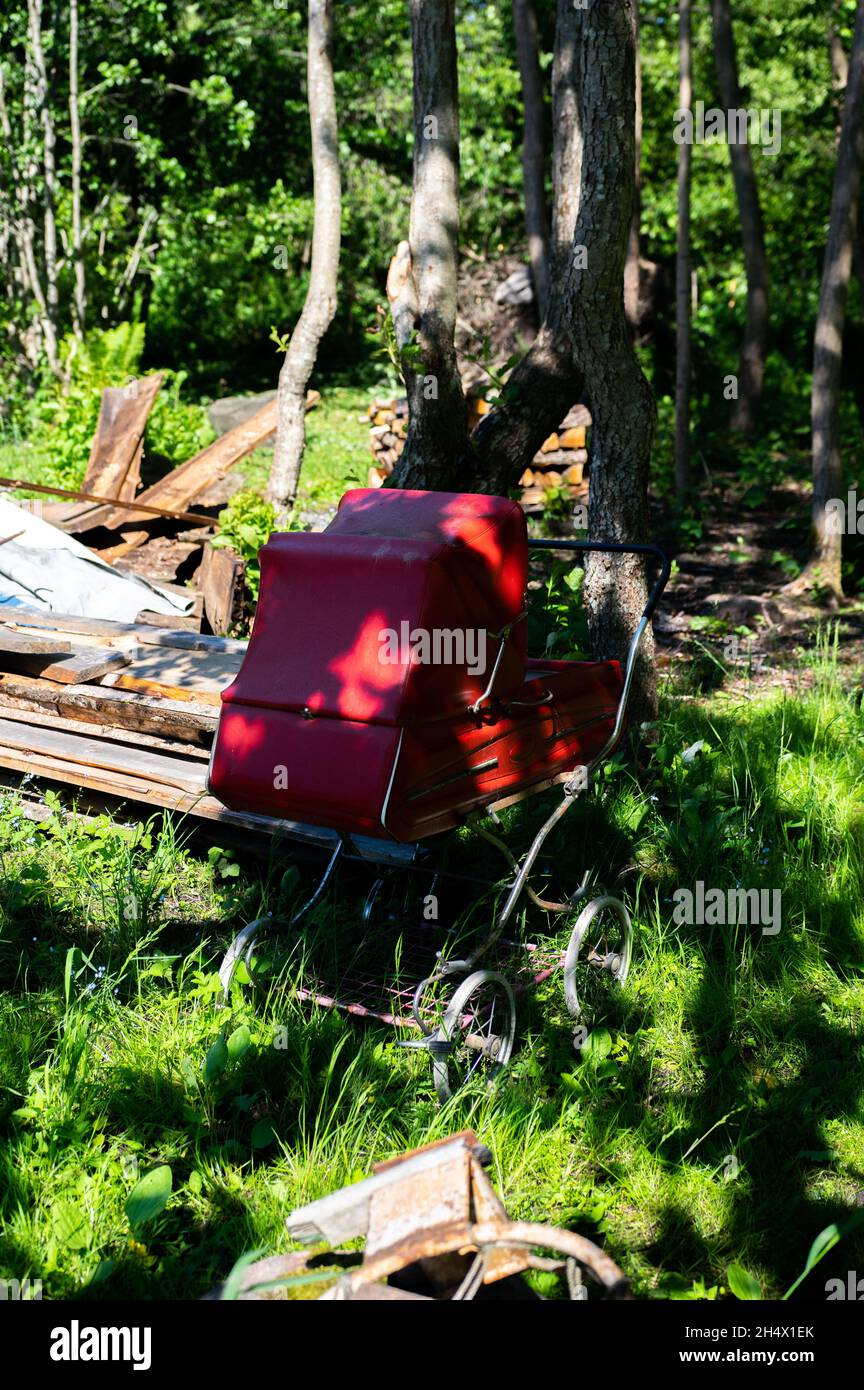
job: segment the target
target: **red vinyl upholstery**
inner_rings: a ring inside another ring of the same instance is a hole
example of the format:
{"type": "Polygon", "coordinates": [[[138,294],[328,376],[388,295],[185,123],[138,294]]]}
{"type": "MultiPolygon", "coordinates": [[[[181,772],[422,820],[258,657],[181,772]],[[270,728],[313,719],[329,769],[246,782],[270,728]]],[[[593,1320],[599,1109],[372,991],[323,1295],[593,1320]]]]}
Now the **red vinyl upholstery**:
{"type": "Polygon", "coordinates": [[[412,841],[452,827],[474,810],[590,759],[608,738],[622,686],[619,663],[528,662],[525,623],[521,621],[527,577],[527,544],[524,514],[515,502],[488,496],[358,489],[345,494],[333,523],[322,533],[275,534],[261,552],[261,593],[252,636],[240,673],[222,696],[223,706],[210,769],[209,789],[231,808],[302,820],[342,830],[412,841]],[[418,664],[404,644],[396,661],[381,661],[383,632],[486,632],[486,665],[479,671],[467,659],[418,664]],[[494,635],[510,626],[491,698],[477,715],[468,710],[486,690],[500,642],[494,635]]]}

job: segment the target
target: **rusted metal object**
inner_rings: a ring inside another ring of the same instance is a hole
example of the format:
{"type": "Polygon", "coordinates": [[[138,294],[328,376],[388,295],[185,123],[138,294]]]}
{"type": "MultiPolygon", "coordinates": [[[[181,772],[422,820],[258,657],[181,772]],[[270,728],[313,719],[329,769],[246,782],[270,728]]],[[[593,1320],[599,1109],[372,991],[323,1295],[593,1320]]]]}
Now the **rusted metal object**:
{"type": "Polygon", "coordinates": [[[580,1299],[589,1296],[581,1274],[586,1273],[602,1297],[627,1298],[627,1283],[618,1265],[592,1242],[570,1231],[537,1223],[511,1222],[482,1165],[489,1157],[472,1131],[466,1131],[378,1166],[370,1177],[295,1211],[286,1222],[289,1235],[300,1241],[334,1243],[366,1235],[362,1262],[344,1272],[320,1296],[321,1302],[379,1298],[402,1298],[405,1294],[441,1300],[465,1300],[476,1297],[484,1288],[536,1269],[566,1274],[571,1296],[580,1299]]]}

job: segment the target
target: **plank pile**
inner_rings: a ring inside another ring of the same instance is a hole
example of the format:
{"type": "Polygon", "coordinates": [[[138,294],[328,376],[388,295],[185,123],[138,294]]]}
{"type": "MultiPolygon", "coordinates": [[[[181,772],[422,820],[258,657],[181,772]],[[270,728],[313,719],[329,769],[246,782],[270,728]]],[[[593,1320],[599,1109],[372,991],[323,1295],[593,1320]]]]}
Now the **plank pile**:
{"type": "MultiPolygon", "coordinates": [[[[161,385],[160,373],[103,392],[98,423],[81,489],[73,491],[33,484],[25,479],[0,479],[1,486],[67,498],[42,507],[43,519],[76,537],[112,566],[135,571],[165,590],[177,586],[188,599],[188,581],[193,580],[201,596],[189,625],[200,628],[202,613],[217,636],[227,632],[240,607],[242,563],[232,552],[209,545],[217,530],[216,512],[228,499],[228,491],[222,485],[229,471],[274,435],[277,411],[275,395],[251,404],[249,411],[235,409],[236,423],[204,449],[142,489],[143,440],[148,417],[161,385]]],[[[321,400],[318,391],[307,392],[307,412],[321,400]]]]}
{"type": "Polygon", "coordinates": [[[206,793],[205,783],[210,747],[217,723],[221,691],[235,676],[246,648],[245,642],[178,629],[174,630],[16,609],[0,611],[0,768],[8,786],[23,775],[112,797],[257,829],[265,826],[268,818],[233,814],[206,793]]]}

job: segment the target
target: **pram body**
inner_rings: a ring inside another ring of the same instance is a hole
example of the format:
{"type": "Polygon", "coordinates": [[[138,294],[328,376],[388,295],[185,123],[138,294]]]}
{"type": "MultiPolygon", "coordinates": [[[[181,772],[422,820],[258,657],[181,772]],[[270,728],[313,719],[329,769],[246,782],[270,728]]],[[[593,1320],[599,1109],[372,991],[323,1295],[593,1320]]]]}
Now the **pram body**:
{"type": "MultiPolygon", "coordinates": [[[[225,692],[208,778],[210,791],[232,809],[265,813],[301,827],[323,827],[337,837],[330,869],[344,846],[370,840],[382,848],[417,844],[561,780],[565,801],[543,827],[516,878],[492,935],[500,935],[546,835],[584,786],[588,771],[621,738],[636,649],[668,575],[668,561],[655,547],[529,540],[522,508],[508,499],[484,495],[357,489],[346,493],[332,522],[323,532],[275,534],[262,550],[260,599],[247,654],[234,682],[225,692]],[[662,566],[623,670],[619,661],[553,661],[528,657],[525,601],[529,546],[575,550],[634,551],[659,556],[662,566]]],[[[473,972],[477,951],[467,961],[440,965],[430,978],[473,972]]],[[[229,953],[222,978],[256,935],[249,927],[229,953]]],[[[419,1006],[415,999],[414,1017],[428,1039],[419,1006]]],[[[484,830],[515,865],[506,847],[484,830]]]]}

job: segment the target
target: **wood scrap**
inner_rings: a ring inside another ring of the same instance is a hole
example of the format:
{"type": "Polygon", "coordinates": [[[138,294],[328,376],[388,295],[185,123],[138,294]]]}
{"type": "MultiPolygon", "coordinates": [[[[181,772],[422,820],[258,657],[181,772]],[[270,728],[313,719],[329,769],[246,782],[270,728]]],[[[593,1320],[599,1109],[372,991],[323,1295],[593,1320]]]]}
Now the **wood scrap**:
{"type": "MultiPolygon", "coordinates": [[[[112,529],[127,522],[145,518],[149,508],[182,510],[209,486],[262,444],[275,429],[277,421],[277,405],[275,397],[243,423],[239,424],[142,493],[137,501],[148,505],[130,513],[118,510],[103,523],[112,529]]],[[[307,411],[317,402],[307,394],[306,407],[307,411]]]]}
{"type": "MultiPolygon", "coordinates": [[[[187,741],[176,740],[144,731],[139,728],[132,729],[93,722],[86,725],[90,736],[112,742],[147,747],[205,761],[209,761],[209,748],[187,741]]],[[[0,707],[9,709],[9,717],[20,723],[25,723],[69,733],[82,733],[82,721],[57,715],[44,708],[33,711],[14,705],[5,705],[0,688],[0,707]]]]}
{"type": "Polygon", "coordinates": [[[72,654],[73,648],[71,644],[53,637],[21,632],[12,627],[3,625],[0,629],[0,657],[10,654],[16,656],[40,655],[57,657],[72,654]]]}
{"type": "Polygon", "coordinates": [[[43,633],[47,636],[49,632],[74,634],[85,636],[93,642],[125,648],[140,643],[146,646],[173,647],[188,651],[232,653],[241,657],[246,652],[246,641],[179,629],[160,629],[133,623],[56,613],[47,614],[39,610],[16,608],[0,609],[0,631],[8,625],[17,630],[43,633]]]}
{"type": "Polygon", "coordinates": [[[132,511],[155,517],[212,527],[217,524],[215,519],[203,513],[196,513],[153,505],[146,500],[146,493],[133,502],[123,502],[82,490],[67,489],[36,483],[23,479],[0,477],[0,489],[23,490],[80,501],[110,505],[112,516],[118,508],[121,513],[120,520],[128,519],[125,514],[132,511]]]}
{"type": "Polygon", "coordinates": [[[4,673],[0,677],[0,707],[13,711],[24,710],[58,716],[68,720],[151,734],[185,743],[208,746],[216,728],[219,710],[198,700],[175,701],[160,695],[156,697],[103,685],[64,686],[40,678],[4,673]]]}
{"type": "Polygon", "coordinates": [[[191,702],[196,701],[208,704],[218,708],[222,703],[218,692],[210,690],[198,690],[191,692],[177,686],[173,686],[164,682],[147,679],[133,674],[125,674],[107,677],[118,688],[156,697],[182,702],[191,702]]]}
{"type": "Polygon", "coordinates": [[[150,646],[134,656],[128,668],[118,677],[107,676],[102,684],[121,684],[126,688],[138,688],[129,681],[142,682],[151,685],[181,689],[188,698],[198,698],[199,694],[208,693],[218,697],[239,671],[242,659],[239,654],[201,651],[186,651],[176,648],[157,648],[150,646]]]}
{"type": "MultiPolygon", "coordinates": [[[[120,388],[108,387],[103,390],[97,427],[94,437],[82,487],[85,492],[102,494],[108,500],[131,501],[139,487],[144,434],[148,417],[163,380],[162,373],[157,373],[120,388]]],[[[67,521],[65,529],[72,534],[89,529],[100,523],[92,514],[85,512],[67,521]]]]}
{"type": "Polygon", "coordinates": [[[193,798],[203,793],[203,770],[200,763],[171,755],[124,745],[120,746],[85,735],[70,735],[59,730],[26,724],[0,717],[0,744],[4,765],[9,766],[23,755],[29,759],[34,772],[42,766],[54,766],[66,769],[80,767],[96,774],[114,775],[127,780],[145,780],[150,784],[159,784],[187,793],[193,798]]]}
{"type": "Polygon", "coordinates": [[[16,665],[25,671],[46,679],[65,684],[74,684],[94,681],[129,664],[131,658],[122,652],[101,647],[77,647],[67,656],[29,655],[15,657],[16,665]]]}
{"type": "Polygon", "coordinates": [[[204,611],[211,628],[215,634],[224,635],[230,630],[234,617],[238,587],[242,580],[244,565],[240,557],[229,547],[215,547],[206,543],[200,569],[197,575],[197,585],[203,595],[204,611]]]}

